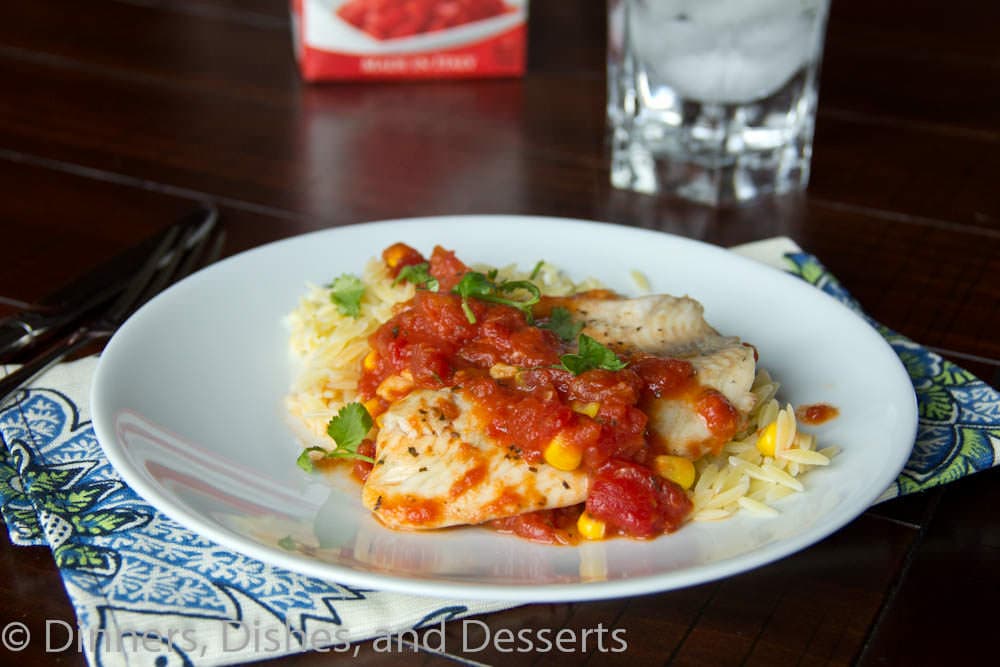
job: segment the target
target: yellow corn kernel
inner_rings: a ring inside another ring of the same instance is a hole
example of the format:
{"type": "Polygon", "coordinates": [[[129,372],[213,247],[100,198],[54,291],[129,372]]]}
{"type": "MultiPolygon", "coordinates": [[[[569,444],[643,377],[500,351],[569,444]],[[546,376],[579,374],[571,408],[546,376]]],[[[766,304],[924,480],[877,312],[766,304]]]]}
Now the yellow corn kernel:
{"type": "Polygon", "coordinates": [[[380,397],[388,403],[392,403],[400,399],[409,393],[415,384],[412,374],[408,370],[404,370],[399,374],[390,376],[383,380],[376,390],[376,395],[380,397]]]}
{"type": "Polygon", "coordinates": [[[386,249],[384,257],[386,264],[389,268],[395,268],[404,258],[407,251],[405,245],[399,244],[394,244],[394,245],[386,249]]]}
{"type": "Polygon", "coordinates": [[[756,448],[764,455],[774,457],[776,449],[776,440],[777,426],[776,422],[772,422],[759,434],[756,443],[756,448]]]}
{"type": "Polygon", "coordinates": [[[367,353],[363,360],[363,366],[364,370],[371,371],[375,369],[376,365],[376,354],[374,350],[367,353]]]}
{"type": "Polygon", "coordinates": [[[694,465],[692,461],[682,456],[666,455],[660,455],[653,459],[654,468],[662,477],[675,483],[684,489],[689,489],[694,484],[696,473],[694,465]]]}
{"type": "Polygon", "coordinates": [[[363,402],[362,404],[373,419],[375,427],[381,429],[383,425],[386,404],[383,400],[376,396],[363,402]]]}
{"type": "Polygon", "coordinates": [[[580,516],[577,522],[577,528],[581,536],[589,540],[600,540],[604,538],[606,531],[606,526],[605,522],[591,516],[588,512],[584,511],[580,516]]]}
{"type": "Polygon", "coordinates": [[[363,402],[363,405],[371,417],[375,417],[382,413],[382,401],[378,397],[374,397],[363,402]]]}
{"type": "Polygon", "coordinates": [[[571,409],[579,414],[583,414],[591,418],[595,418],[600,409],[600,403],[596,402],[589,402],[573,401],[571,404],[571,409]]]}
{"type": "Polygon", "coordinates": [[[558,433],[550,442],[543,451],[543,459],[550,465],[560,470],[571,471],[579,467],[582,460],[582,451],[568,442],[566,440],[562,433],[558,433]]]}

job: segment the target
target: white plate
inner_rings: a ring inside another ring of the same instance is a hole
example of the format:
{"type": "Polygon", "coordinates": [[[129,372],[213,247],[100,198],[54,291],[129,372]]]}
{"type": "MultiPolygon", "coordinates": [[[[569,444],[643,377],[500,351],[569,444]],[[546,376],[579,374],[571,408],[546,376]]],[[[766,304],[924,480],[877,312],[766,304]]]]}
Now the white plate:
{"type": "Polygon", "coordinates": [[[393,221],[338,228],[281,241],[229,258],[177,284],[145,306],[119,330],[102,356],[93,385],[93,416],[96,432],[111,462],[138,494],[178,522],[237,551],[292,570],[353,585],[436,596],[523,601],[577,600],[617,597],[678,588],[741,572],[796,552],[835,531],[864,511],[894,480],[908,456],[915,437],[916,405],[910,381],[894,353],[872,328],[840,304],[800,280],[715,247],[651,231],[573,220],[503,216],[477,216],[393,221]],[[739,335],[758,346],[761,361],[783,384],[781,399],[797,404],[823,402],[838,406],[841,416],[818,429],[820,441],[844,448],[830,467],[808,473],[805,493],[779,501],[780,517],[768,519],[741,516],[718,523],[695,523],[652,541],[613,540],[572,547],[542,546],[480,528],[405,534],[384,529],[361,507],[359,487],[346,479],[307,475],[294,465],[299,448],[283,412],[283,397],[292,379],[283,317],[295,307],[308,282],[323,283],[343,272],[360,272],[366,260],[397,240],[428,253],[436,242],[454,249],[464,261],[531,266],[540,258],[564,267],[576,280],[592,275],[624,293],[634,292],[629,271],[643,270],[656,291],[693,295],[705,304],[707,319],[721,332],[739,335]]]}

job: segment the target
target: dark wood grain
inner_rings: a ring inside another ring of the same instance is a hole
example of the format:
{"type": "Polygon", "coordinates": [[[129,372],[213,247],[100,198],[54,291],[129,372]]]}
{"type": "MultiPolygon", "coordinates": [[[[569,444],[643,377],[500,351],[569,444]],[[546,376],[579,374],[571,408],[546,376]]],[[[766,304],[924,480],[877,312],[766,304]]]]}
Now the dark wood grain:
{"type": "Polygon", "coordinates": [[[875,13],[862,3],[834,0],[830,16],[821,105],[863,120],[888,124],[907,124],[924,131],[973,136],[980,140],[996,142],[1000,137],[994,112],[1000,95],[996,85],[1000,64],[1000,52],[993,46],[992,27],[1000,18],[1000,10],[994,5],[984,6],[974,0],[962,0],[945,6],[932,0],[883,2],[875,13]]]}
{"type": "MultiPolygon", "coordinates": [[[[286,0],[94,0],[88,3],[49,1],[0,3],[0,195],[0,228],[6,252],[0,267],[0,295],[35,300],[164,227],[203,200],[218,204],[227,234],[226,255],[324,227],[384,218],[457,213],[512,213],[590,218],[668,232],[727,246],[783,234],[819,256],[873,317],[996,384],[1000,383],[1000,122],[1000,57],[995,34],[1000,12],[993,3],[888,0],[882,3],[832,2],[811,181],[809,191],[724,211],[612,189],[608,182],[604,116],[604,4],[533,0],[527,75],[522,80],[304,85],[294,70],[286,0]]],[[[991,604],[998,577],[997,473],[992,471],[933,490],[878,505],[830,537],[784,560],[737,576],[677,591],[601,602],[528,605],[473,619],[497,630],[624,629],[628,651],[507,653],[463,648],[461,622],[448,624],[447,654],[379,651],[371,642],[361,643],[357,657],[311,653],[260,664],[489,664],[864,665],[941,664],[995,653],[990,616],[968,611],[991,604]]],[[[40,633],[47,619],[73,622],[74,616],[48,548],[13,546],[0,535],[0,626],[19,620],[40,633]]],[[[76,652],[45,653],[36,643],[23,653],[0,652],[0,663],[82,665],[76,652]]]]}
{"type": "MultiPolygon", "coordinates": [[[[23,92],[18,106],[0,111],[0,139],[5,147],[60,162],[213,194],[253,205],[292,211],[334,223],[342,220],[470,210],[515,212],[524,181],[569,189],[561,198],[557,189],[545,199],[554,208],[572,207],[581,186],[608,186],[603,136],[603,84],[585,58],[553,53],[555,72],[540,66],[523,81],[434,82],[387,85],[337,84],[304,88],[295,77],[286,33],[219,21],[210,45],[186,44],[183,57],[174,53],[208,21],[202,17],[156,9],[157,40],[134,30],[136,16],[76,30],[74,41],[66,42],[48,32],[50,13],[26,3],[6,21],[14,44],[41,42],[37,50],[5,52],[8,85],[23,92]],[[402,188],[393,208],[376,208],[365,193],[375,193],[387,179],[402,188]],[[568,76],[559,72],[583,61],[596,76],[568,76]],[[69,117],[50,103],[53,94],[77,112],[69,117]],[[465,181],[489,181],[490,189],[467,188],[465,181]],[[356,151],[349,169],[338,158],[346,151],[356,151]],[[548,171],[554,167],[572,170],[574,178],[548,171]],[[345,191],[359,193],[347,203],[336,195],[345,191]],[[559,96],[550,95],[554,76],[559,76],[559,96]],[[247,53],[259,55],[261,63],[244,61],[247,53]],[[111,40],[101,34],[117,29],[111,40]]],[[[1000,205],[989,180],[1000,168],[1000,151],[975,151],[982,137],[956,135],[941,127],[928,130],[860,112],[839,100],[838,86],[825,83],[817,133],[812,195],[821,200],[924,221],[998,228],[1000,205]],[[941,173],[962,174],[966,181],[957,189],[939,188],[941,173]]],[[[590,21],[565,19],[574,37],[593,37],[602,17],[578,12],[590,21]]],[[[122,11],[118,2],[98,0],[93,13],[122,11]]],[[[541,40],[543,54],[555,48],[550,40],[541,40]]],[[[127,12],[155,11],[127,4],[127,12]]]]}
{"type": "Polygon", "coordinates": [[[1000,585],[1000,522],[994,509],[1000,500],[1000,471],[992,469],[944,489],[940,504],[919,546],[915,551],[898,591],[889,599],[883,623],[862,656],[864,665],[929,664],[940,661],[981,659],[991,662],[996,650],[988,639],[995,631],[988,605],[978,606],[985,592],[997,590],[1000,585]],[[933,639],[914,642],[916,637],[933,639]]]}
{"type": "MultiPolygon", "coordinates": [[[[15,622],[24,624],[35,637],[44,636],[46,621],[52,621],[55,626],[60,622],[75,625],[75,615],[53,562],[51,550],[46,546],[13,546],[5,530],[0,531],[0,593],[5,601],[2,626],[15,622]]],[[[17,655],[22,664],[63,664],[68,665],[85,664],[75,652],[61,653],[46,653],[44,642],[29,642],[24,652],[17,655]]],[[[12,653],[0,646],[0,654],[5,661],[10,660],[12,653]]]]}
{"type": "MultiPolygon", "coordinates": [[[[866,516],[832,537],[799,554],[740,577],[673,592],[630,599],[566,605],[534,605],[497,613],[485,618],[493,629],[539,628],[568,629],[580,640],[585,629],[619,630],[628,650],[615,652],[619,645],[608,635],[604,640],[605,653],[598,650],[596,633],[589,636],[595,664],[685,664],[730,665],[850,664],[863,647],[869,625],[878,615],[883,598],[891,588],[918,531],[914,528],[866,516]],[[875,548],[857,549],[857,543],[866,543],[875,548]]],[[[449,628],[448,644],[459,649],[465,644],[472,650],[456,652],[461,656],[489,664],[502,664],[506,655],[490,644],[478,651],[487,639],[479,626],[456,623],[449,628]]],[[[585,659],[578,650],[544,655],[543,664],[582,665],[585,659]]]]}

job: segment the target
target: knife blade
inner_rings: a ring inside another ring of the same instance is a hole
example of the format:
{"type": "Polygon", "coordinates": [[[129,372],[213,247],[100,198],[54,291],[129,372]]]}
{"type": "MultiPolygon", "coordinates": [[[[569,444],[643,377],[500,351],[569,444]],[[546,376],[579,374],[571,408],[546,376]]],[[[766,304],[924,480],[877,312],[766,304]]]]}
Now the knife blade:
{"type": "MultiPolygon", "coordinates": [[[[155,236],[102,263],[71,283],[54,292],[32,307],[0,319],[0,360],[9,360],[57,330],[68,328],[109,303],[123,291],[166,236],[176,230],[205,224],[210,227],[218,217],[218,211],[212,206],[203,206],[188,214],[155,236]]],[[[172,260],[167,256],[160,259],[162,265],[172,260]]]]}

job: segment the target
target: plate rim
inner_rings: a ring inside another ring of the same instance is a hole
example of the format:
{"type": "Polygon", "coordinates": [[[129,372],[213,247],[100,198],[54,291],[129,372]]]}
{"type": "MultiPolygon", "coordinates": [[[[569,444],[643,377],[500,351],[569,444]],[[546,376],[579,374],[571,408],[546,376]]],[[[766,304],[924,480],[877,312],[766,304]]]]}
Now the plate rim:
{"type": "MultiPolygon", "coordinates": [[[[865,502],[855,501],[859,510],[743,553],[689,567],[620,579],[537,584],[486,583],[382,573],[378,569],[358,570],[279,549],[248,538],[217,523],[210,523],[188,507],[174,503],[137,472],[106,418],[110,413],[104,402],[104,384],[109,364],[106,353],[114,354],[116,333],[99,359],[91,384],[91,415],[98,442],[117,474],[147,503],[181,525],[236,552],[296,572],[321,579],[374,588],[378,590],[438,598],[449,597],[522,603],[600,600],[669,591],[705,583],[748,571],[787,557],[825,539],[859,517],[885,492],[864,494],[865,502]]],[[[253,254],[264,253],[279,245],[301,243],[303,239],[338,235],[350,230],[389,226],[495,222],[500,219],[522,225],[537,224],[584,226],[594,230],[611,229],[618,233],[656,238],[716,254],[753,271],[770,271],[792,289],[826,301],[865,325],[873,342],[894,357],[899,378],[911,382],[901,361],[887,341],[861,315],[828,294],[785,271],[742,256],[720,246],[666,232],[617,223],[567,217],[490,213],[484,214],[426,216],[367,221],[306,232],[244,250],[204,269],[197,274],[242,261],[253,254]]],[[[893,466],[887,466],[876,479],[885,479],[885,489],[895,480],[910,456],[918,425],[917,398],[911,388],[907,414],[899,418],[912,417],[908,436],[910,447],[896,451],[893,466]]],[[[176,284],[156,297],[132,316],[140,317],[176,284]]]]}

